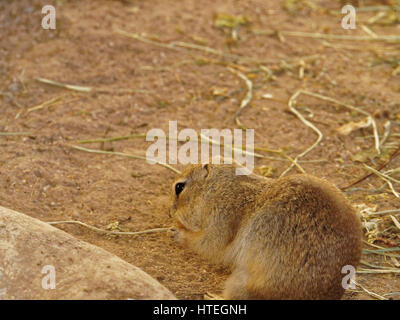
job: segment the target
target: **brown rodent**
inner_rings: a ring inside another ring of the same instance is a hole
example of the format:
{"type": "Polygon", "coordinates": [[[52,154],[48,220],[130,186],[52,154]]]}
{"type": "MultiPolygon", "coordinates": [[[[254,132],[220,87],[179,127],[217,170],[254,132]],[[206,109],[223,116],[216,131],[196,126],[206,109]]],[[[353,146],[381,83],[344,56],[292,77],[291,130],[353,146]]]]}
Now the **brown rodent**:
{"type": "Polygon", "coordinates": [[[171,213],[177,223],[173,231],[175,239],[215,263],[222,263],[231,267],[232,273],[226,282],[223,299],[340,299],[344,292],[342,279],[347,275],[342,273],[342,268],[347,265],[356,268],[360,260],[362,231],[359,217],[343,194],[329,182],[307,174],[294,175],[276,179],[268,179],[254,175],[236,175],[234,165],[189,165],[173,184],[171,213]]]}

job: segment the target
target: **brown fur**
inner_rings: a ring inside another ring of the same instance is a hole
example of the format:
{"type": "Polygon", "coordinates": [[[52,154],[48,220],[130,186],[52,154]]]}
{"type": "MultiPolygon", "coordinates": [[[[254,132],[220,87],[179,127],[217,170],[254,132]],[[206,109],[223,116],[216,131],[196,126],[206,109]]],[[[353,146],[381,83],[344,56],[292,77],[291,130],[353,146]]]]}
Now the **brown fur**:
{"type": "Polygon", "coordinates": [[[346,265],[358,266],[361,253],[361,222],[355,211],[341,192],[334,186],[328,182],[310,175],[294,175],[277,179],[265,179],[256,175],[240,176],[235,174],[235,167],[231,165],[197,165],[188,167],[173,184],[171,212],[177,222],[177,228],[173,230],[175,239],[216,263],[224,263],[232,268],[232,273],[227,281],[223,297],[227,299],[340,299],[343,294],[342,279],[345,275],[341,273],[342,267],[346,265]],[[175,184],[179,182],[184,182],[185,186],[179,196],[175,196],[175,184]]]}

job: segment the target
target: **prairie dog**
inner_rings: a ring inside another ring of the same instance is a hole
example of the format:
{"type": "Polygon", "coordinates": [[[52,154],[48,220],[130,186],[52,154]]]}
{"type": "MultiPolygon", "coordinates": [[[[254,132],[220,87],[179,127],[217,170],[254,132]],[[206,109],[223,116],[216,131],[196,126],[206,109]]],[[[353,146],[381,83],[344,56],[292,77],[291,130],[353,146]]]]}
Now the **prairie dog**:
{"type": "Polygon", "coordinates": [[[347,265],[357,267],[360,262],[362,230],[359,217],[344,195],[332,184],[322,179],[306,174],[294,175],[276,179],[266,179],[253,174],[249,175],[236,175],[234,165],[206,165],[188,166],[172,185],[172,201],[171,214],[176,222],[176,226],[173,230],[174,239],[215,263],[221,263],[231,267],[232,273],[226,283],[222,298],[227,299],[340,299],[344,293],[342,268],[347,265]]]}

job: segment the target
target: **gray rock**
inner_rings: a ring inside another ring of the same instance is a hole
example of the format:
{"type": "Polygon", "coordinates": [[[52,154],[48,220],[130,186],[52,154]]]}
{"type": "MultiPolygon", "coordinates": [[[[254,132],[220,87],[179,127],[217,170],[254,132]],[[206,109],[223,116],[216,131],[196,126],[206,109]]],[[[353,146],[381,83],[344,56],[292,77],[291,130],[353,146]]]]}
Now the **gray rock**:
{"type": "Polygon", "coordinates": [[[153,278],[140,269],[124,261],[118,257],[98,247],[77,239],[70,235],[41,221],[15,211],[0,206],[0,299],[161,299],[175,299],[171,292],[153,278]]]}

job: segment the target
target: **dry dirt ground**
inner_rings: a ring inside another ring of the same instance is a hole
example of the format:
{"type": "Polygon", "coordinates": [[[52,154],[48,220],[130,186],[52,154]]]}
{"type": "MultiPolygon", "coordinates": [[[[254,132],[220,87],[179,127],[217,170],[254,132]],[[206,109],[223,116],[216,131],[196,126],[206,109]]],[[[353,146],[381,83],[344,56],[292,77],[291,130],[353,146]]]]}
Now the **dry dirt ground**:
{"type": "MultiPolygon", "coordinates": [[[[315,143],[317,134],[288,110],[288,100],[299,89],[320,94],[357,107],[373,115],[382,141],[387,122],[391,124],[390,135],[381,147],[382,155],[376,155],[371,126],[340,135],[337,129],[346,124],[365,120],[366,115],[328,101],[304,95],[298,96],[296,109],[323,134],[322,141],[303,158],[300,164],[307,172],[326,178],[339,186],[345,186],[369,172],[363,164],[376,168],[389,159],[398,145],[400,129],[400,42],[318,39],[289,34],[281,31],[297,31],[367,37],[373,32],[379,35],[400,35],[399,20],[394,14],[371,11],[357,13],[357,30],[344,30],[341,25],[339,1],[220,1],[210,0],[88,1],[7,0],[0,3],[0,124],[0,204],[44,221],[78,220],[97,227],[125,231],[134,231],[172,225],[168,213],[170,186],[176,173],[161,166],[151,165],[142,160],[112,155],[93,154],[72,148],[79,140],[122,136],[146,132],[154,127],[168,131],[168,121],[177,119],[179,128],[238,128],[232,117],[247,94],[246,82],[231,70],[239,71],[253,83],[252,99],[239,118],[244,127],[255,129],[255,146],[281,150],[293,158],[315,143]],[[47,4],[54,4],[57,15],[56,30],[43,30],[41,8],[47,4]],[[37,81],[38,77],[69,84],[92,87],[92,92],[69,90],[37,81]],[[194,49],[181,46],[168,46],[174,40],[204,47],[194,49]],[[117,28],[153,41],[146,42],[118,33],[117,28]],[[224,53],[205,51],[204,46],[224,53]],[[226,27],[217,27],[216,23],[225,23],[226,27]]],[[[201,299],[206,292],[219,293],[229,272],[223,268],[210,264],[191,252],[175,244],[166,233],[147,234],[136,237],[103,235],[76,225],[58,225],[66,232],[105,249],[144,270],[168,288],[180,299],[201,299]]],[[[356,279],[364,288],[380,295],[400,292],[400,274],[390,271],[399,266],[399,231],[388,214],[383,215],[364,219],[370,229],[364,237],[375,245],[395,250],[390,252],[364,254],[361,268],[371,270],[376,264],[383,273],[359,273],[356,279]]],[[[400,204],[387,183],[375,174],[347,190],[353,204],[364,204],[369,212],[400,208],[400,204]]],[[[143,155],[150,144],[140,138],[101,143],[80,144],[87,148],[143,155]]],[[[256,172],[277,178],[291,163],[278,154],[262,152],[266,158],[256,159],[256,172]]],[[[373,299],[361,286],[345,294],[345,299],[373,299]]],[[[400,167],[400,157],[394,157],[382,172],[400,167]]],[[[383,5],[373,1],[359,1],[364,6],[383,5]]],[[[399,172],[391,171],[391,179],[399,179],[399,172]]],[[[400,295],[392,294],[384,297],[398,299],[400,295]]],[[[376,250],[372,246],[365,244],[365,249],[376,250]]],[[[393,214],[400,221],[399,212],[393,214]]]]}

